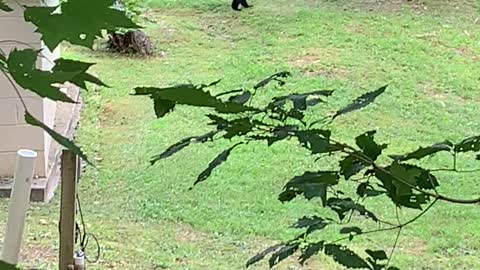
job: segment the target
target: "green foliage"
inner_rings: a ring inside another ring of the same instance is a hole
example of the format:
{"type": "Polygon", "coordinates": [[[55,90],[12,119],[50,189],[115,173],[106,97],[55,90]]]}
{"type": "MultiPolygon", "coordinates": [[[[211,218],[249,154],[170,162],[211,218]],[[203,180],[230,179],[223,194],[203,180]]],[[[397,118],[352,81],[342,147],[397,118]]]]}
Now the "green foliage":
{"type": "Polygon", "coordinates": [[[90,82],[99,85],[106,86],[98,79],[86,72],[93,64],[76,61],[61,59],[57,60],[52,71],[43,71],[36,68],[36,61],[39,56],[38,52],[31,49],[18,50],[14,49],[9,55],[6,62],[8,71],[18,85],[37,94],[42,97],[48,98],[55,101],[74,102],[63,92],[59,89],[59,85],[68,81],[84,89],[87,89],[86,82],[90,82]]]}
{"type": "Polygon", "coordinates": [[[0,270],[18,270],[18,268],[13,265],[11,265],[2,261],[0,261],[0,270]]]}
{"type": "Polygon", "coordinates": [[[238,143],[220,153],[208,166],[203,172],[201,172],[194,184],[195,185],[206,180],[211,174],[215,168],[222,164],[222,163],[226,161],[233,149],[242,144],[243,143],[238,143]]]}
{"type": "MultiPolygon", "coordinates": [[[[376,130],[369,131],[355,137],[355,146],[334,139],[328,125],[339,117],[364,108],[379,98],[386,91],[387,86],[381,87],[374,91],[363,94],[333,114],[307,121],[308,107],[327,103],[326,98],[332,95],[333,91],[327,90],[305,92],[273,97],[267,105],[245,106],[232,101],[252,104],[259,88],[264,87],[271,81],[277,81],[281,87],[287,82],[283,80],[278,81],[279,75],[283,78],[290,75],[286,72],[272,75],[254,86],[252,91],[240,89],[223,92],[215,97],[205,90],[209,85],[183,85],[165,88],[136,88],[136,95],[149,95],[154,101],[161,100],[169,101],[163,109],[160,103],[154,103],[157,117],[163,117],[167,114],[158,112],[172,111],[176,104],[212,108],[218,114],[208,114],[210,125],[215,125],[214,135],[208,137],[212,140],[230,140],[235,137],[239,142],[218,155],[198,177],[195,185],[206,180],[219,165],[225,162],[236,146],[254,141],[267,141],[268,145],[285,140],[296,139],[298,147],[307,149],[318,161],[327,156],[333,160],[341,160],[337,163],[329,164],[328,170],[306,171],[288,181],[279,196],[280,202],[289,202],[301,195],[316,205],[318,198],[322,207],[329,209],[337,215],[337,219],[315,216],[301,218],[292,227],[305,230],[302,234],[288,242],[268,248],[248,261],[247,266],[255,263],[270,254],[269,264],[271,268],[297,252],[301,251],[300,264],[318,252],[322,252],[338,263],[348,268],[367,269],[395,269],[386,264],[377,262],[385,260],[386,256],[384,251],[366,252],[370,257],[365,259],[346,247],[335,243],[344,239],[352,240],[363,235],[379,231],[396,230],[400,233],[401,229],[419,218],[439,200],[462,203],[472,203],[480,200],[465,201],[441,195],[435,190],[440,184],[432,170],[403,162],[413,159],[420,159],[443,151],[451,153],[454,165],[457,157],[456,153],[473,151],[480,152],[479,137],[470,137],[455,145],[453,152],[453,144],[448,141],[419,149],[411,153],[390,156],[394,161],[378,163],[388,144],[378,144],[375,139],[376,130]],[[386,194],[395,206],[421,210],[420,214],[411,220],[404,223],[385,222],[373,212],[360,203],[360,199],[379,196],[386,194]],[[356,221],[355,225],[342,226],[338,232],[349,236],[330,242],[325,240],[311,244],[310,235],[329,226],[345,225],[356,221]],[[375,230],[362,229],[357,222],[361,218],[365,218],[385,227],[375,230]],[[352,189],[352,185],[344,185],[342,180],[357,183],[352,192],[344,189],[352,189]],[[235,98],[224,101],[219,98],[235,94],[235,98]],[[362,172],[364,176],[357,179],[352,178],[362,172]],[[312,128],[317,124],[322,124],[322,129],[312,128]]],[[[167,157],[187,146],[197,137],[189,137],[168,148],[160,157],[167,157]]],[[[154,156],[155,161],[160,159],[154,156]]],[[[218,81],[211,84],[216,85],[218,81]]]]}
{"type": "Polygon", "coordinates": [[[0,10],[1,10],[5,12],[10,12],[14,10],[8,6],[5,2],[5,0],[0,0],[0,10]]]}
{"type": "Polygon", "coordinates": [[[72,44],[92,48],[95,39],[102,36],[102,30],[115,30],[119,28],[138,28],[139,26],[132,22],[129,18],[125,16],[125,13],[112,7],[116,0],[74,0],[65,2],[58,7],[26,7],[24,14],[26,21],[33,23],[37,28],[36,32],[40,33],[43,40],[49,49],[53,50],[63,41],[67,41],[72,44]],[[60,9],[60,14],[56,11],[60,9]]]}
{"type": "MultiPolygon", "coordinates": [[[[55,61],[53,69],[49,71],[44,71],[37,68],[37,59],[44,56],[39,52],[32,49],[15,49],[7,56],[0,52],[0,67],[3,73],[10,81],[16,90],[26,111],[25,118],[27,123],[42,128],[56,141],[90,163],[82,150],[71,141],[56,132],[31,115],[16,86],[9,76],[21,87],[31,91],[42,97],[48,98],[55,101],[70,102],[75,102],[59,89],[64,83],[69,82],[83,89],[87,89],[87,82],[102,86],[106,86],[102,81],[86,71],[94,64],[60,58],[55,61]]],[[[91,48],[95,39],[101,36],[103,30],[111,30],[121,27],[137,28],[138,26],[125,16],[124,12],[119,11],[112,8],[114,0],[85,1],[81,0],[64,1],[58,7],[25,7],[24,16],[26,21],[34,24],[37,28],[36,32],[42,34],[42,40],[52,52],[62,41],[91,48]]],[[[4,12],[12,10],[1,0],[0,7],[4,12]]]]}
{"type": "Polygon", "coordinates": [[[284,190],[279,196],[279,200],[283,202],[291,201],[293,199],[298,195],[303,195],[307,199],[312,199],[316,197],[320,197],[323,205],[327,205],[327,188],[334,185],[338,184],[339,176],[336,171],[323,171],[321,172],[305,172],[302,176],[297,176],[292,179],[285,185],[284,190]]]}

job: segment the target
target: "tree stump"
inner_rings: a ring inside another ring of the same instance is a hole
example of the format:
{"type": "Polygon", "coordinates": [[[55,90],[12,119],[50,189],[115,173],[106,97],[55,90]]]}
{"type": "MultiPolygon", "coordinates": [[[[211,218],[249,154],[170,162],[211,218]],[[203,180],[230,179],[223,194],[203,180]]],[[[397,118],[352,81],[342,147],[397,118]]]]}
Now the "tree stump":
{"type": "Polygon", "coordinates": [[[108,46],[109,50],[121,53],[132,54],[138,54],[144,56],[152,55],[154,47],[151,42],[149,37],[142,31],[137,29],[133,29],[131,30],[127,30],[124,32],[119,32],[113,31],[109,32],[109,37],[108,46]]]}

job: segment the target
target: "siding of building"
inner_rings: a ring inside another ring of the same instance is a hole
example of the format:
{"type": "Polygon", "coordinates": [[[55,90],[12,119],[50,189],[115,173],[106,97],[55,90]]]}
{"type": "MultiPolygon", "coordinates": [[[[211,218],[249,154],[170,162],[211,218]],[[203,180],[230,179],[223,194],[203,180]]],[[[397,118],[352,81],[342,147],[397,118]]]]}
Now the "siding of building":
{"type": "MultiPolygon", "coordinates": [[[[13,176],[15,167],[16,153],[18,149],[25,148],[38,151],[38,157],[36,161],[35,174],[41,177],[47,175],[48,156],[51,140],[41,129],[27,125],[23,119],[24,109],[16,93],[14,88],[3,74],[0,74],[0,177],[8,177],[13,176]]],[[[51,69],[53,60],[59,57],[59,51],[58,49],[53,52],[48,51],[42,43],[38,34],[34,32],[35,28],[32,24],[26,23],[23,19],[23,8],[17,4],[28,5],[40,5],[45,1],[35,0],[27,0],[13,1],[7,0],[7,4],[15,10],[8,13],[0,11],[0,41],[10,40],[21,42],[22,44],[12,42],[6,43],[1,43],[0,48],[6,53],[12,51],[15,47],[21,49],[25,48],[42,49],[42,55],[48,57],[48,59],[39,59],[37,63],[38,68],[45,70],[51,69]]],[[[22,96],[30,112],[36,117],[52,127],[54,120],[56,110],[56,106],[54,102],[43,99],[33,93],[16,87],[20,89],[22,96]]],[[[48,1],[48,5],[55,4],[55,1],[48,1]]]]}

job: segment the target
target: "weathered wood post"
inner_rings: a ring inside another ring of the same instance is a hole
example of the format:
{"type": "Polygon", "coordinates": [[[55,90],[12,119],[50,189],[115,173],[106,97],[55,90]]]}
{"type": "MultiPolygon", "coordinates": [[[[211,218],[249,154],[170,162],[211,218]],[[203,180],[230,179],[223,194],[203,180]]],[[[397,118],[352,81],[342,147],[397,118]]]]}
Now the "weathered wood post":
{"type": "Polygon", "coordinates": [[[59,259],[59,270],[71,270],[74,264],[75,227],[76,202],[78,173],[78,156],[68,150],[63,150],[61,162],[61,196],[60,219],[60,236],[59,259]]]}

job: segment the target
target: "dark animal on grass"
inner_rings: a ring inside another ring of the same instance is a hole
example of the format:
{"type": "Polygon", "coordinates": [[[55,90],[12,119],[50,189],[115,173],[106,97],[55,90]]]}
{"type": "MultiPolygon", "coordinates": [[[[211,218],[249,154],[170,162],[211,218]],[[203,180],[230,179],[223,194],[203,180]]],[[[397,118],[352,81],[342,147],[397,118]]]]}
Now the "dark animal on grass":
{"type": "Polygon", "coordinates": [[[119,32],[113,31],[109,32],[109,37],[108,46],[110,50],[115,51],[120,53],[135,54],[139,54],[143,56],[151,55],[153,52],[153,46],[149,38],[145,33],[140,30],[129,30],[125,32],[119,32]]]}
{"type": "Polygon", "coordinates": [[[247,3],[247,0],[233,0],[231,5],[233,10],[240,11],[241,11],[241,8],[246,8],[253,7],[247,3]]]}

